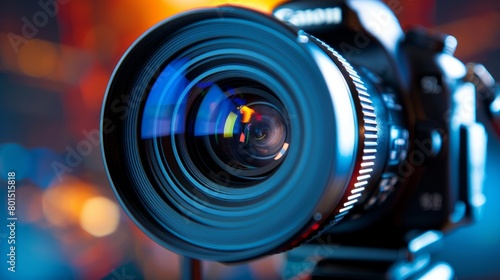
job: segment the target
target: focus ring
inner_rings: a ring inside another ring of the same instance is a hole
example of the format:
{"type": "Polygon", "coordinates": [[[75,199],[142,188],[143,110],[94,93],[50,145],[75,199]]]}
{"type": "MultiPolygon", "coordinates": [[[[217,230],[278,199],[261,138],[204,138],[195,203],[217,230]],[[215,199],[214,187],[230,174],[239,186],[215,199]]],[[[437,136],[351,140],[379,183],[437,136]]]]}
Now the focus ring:
{"type": "Polygon", "coordinates": [[[338,208],[334,212],[335,217],[319,234],[325,231],[345,217],[349,212],[359,201],[373,177],[373,167],[375,164],[378,142],[378,126],[376,113],[370,95],[361,78],[353,67],[337,52],[331,47],[322,41],[308,33],[308,36],[316,41],[338,61],[337,66],[343,70],[348,74],[349,78],[345,77],[348,82],[351,82],[351,89],[354,89],[353,96],[359,105],[358,116],[362,119],[362,123],[360,131],[360,138],[359,152],[356,165],[353,174],[353,178],[349,184],[346,194],[341,201],[338,208]],[[361,110],[361,116],[359,113],[361,110]]]}

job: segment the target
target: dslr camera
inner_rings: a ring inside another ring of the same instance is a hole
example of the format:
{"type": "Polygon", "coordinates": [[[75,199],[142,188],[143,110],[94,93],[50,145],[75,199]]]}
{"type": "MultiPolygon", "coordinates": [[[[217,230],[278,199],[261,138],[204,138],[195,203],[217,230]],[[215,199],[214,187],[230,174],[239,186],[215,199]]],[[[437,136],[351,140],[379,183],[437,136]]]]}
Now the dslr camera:
{"type": "Polygon", "coordinates": [[[487,136],[483,125],[476,121],[476,113],[484,110],[499,129],[500,100],[496,84],[482,65],[464,64],[453,56],[457,42],[454,37],[417,27],[404,33],[391,9],[383,2],[368,0],[324,0],[320,1],[293,1],[279,5],[271,15],[240,7],[224,6],[195,10],[177,15],[156,25],[139,38],[122,57],[109,83],[102,111],[102,146],[105,165],[116,196],[132,220],[153,240],[172,251],[189,258],[232,263],[255,259],[267,255],[288,251],[286,278],[306,272],[316,277],[401,278],[417,277],[425,269],[443,272],[443,264],[431,264],[429,255],[444,232],[475,220],[485,199],[482,191],[487,136]]]}

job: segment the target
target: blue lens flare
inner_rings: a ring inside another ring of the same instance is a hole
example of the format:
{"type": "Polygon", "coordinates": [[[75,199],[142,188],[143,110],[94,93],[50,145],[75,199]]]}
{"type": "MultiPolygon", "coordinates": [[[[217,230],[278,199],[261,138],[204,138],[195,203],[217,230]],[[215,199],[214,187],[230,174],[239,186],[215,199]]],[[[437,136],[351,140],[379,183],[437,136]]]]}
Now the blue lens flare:
{"type": "Polygon", "coordinates": [[[179,65],[182,65],[183,61],[179,60],[167,66],[161,73],[155,82],[146,101],[142,122],[142,129],[141,136],[144,139],[173,134],[184,133],[184,124],[183,116],[185,116],[186,106],[185,100],[180,100],[180,96],[189,83],[182,72],[177,70],[179,65]],[[179,109],[180,114],[174,115],[177,105],[179,109]]]}
{"type": "Polygon", "coordinates": [[[193,87],[189,88],[190,82],[185,76],[184,72],[178,69],[187,61],[183,60],[178,60],[165,67],[154,84],[146,101],[142,122],[142,131],[141,135],[142,139],[147,139],[179,134],[183,134],[185,131],[189,95],[183,94],[187,91],[199,94],[203,98],[197,112],[194,124],[194,136],[202,136],[222,134],[227,138],[241,133],[241,126],[236,124],[242,121],[242,115],[246,112],[239,109],[247,102],[237,96],[234,90],[230,89],[225,92],[217,85],[211,82],[199,82],[193,87]]]}

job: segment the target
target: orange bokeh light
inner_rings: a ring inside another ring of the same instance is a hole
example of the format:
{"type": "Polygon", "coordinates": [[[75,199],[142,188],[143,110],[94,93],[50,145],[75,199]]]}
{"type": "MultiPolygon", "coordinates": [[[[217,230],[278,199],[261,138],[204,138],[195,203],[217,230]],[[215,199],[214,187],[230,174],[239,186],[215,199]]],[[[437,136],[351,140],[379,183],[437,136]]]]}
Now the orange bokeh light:
{"type": "Polygon", "coordinates": [[[96,197],[86,200],[81,211],[80,223],[83,229],[95,237],[101,237],[114,233],[118,226],[120,215],[118,206],[112,201],[104,197],[96,197]]]}
{"type": "Polygon", "coordinates": [[[34,39],[25,44],[21,49],[18,55],[18,64],[20,71],[26,75],[38,78],[47,76],[51,74],[54,70],[58,62],[58,52],[55,44],[46,41],[38,40],[34,39]]]}
{"type": "Polygon", "coordinates": [[[62,228],[71,226],[78,225],[80,221],[80,214],[86,201],[91,198],[97,195],[95,189],[92,185],[76,180],[70,180],[72,181],[63,183],[51,187],[45,191],[42,201],[44,215],[49,222],[54,225],[62,228]]]}

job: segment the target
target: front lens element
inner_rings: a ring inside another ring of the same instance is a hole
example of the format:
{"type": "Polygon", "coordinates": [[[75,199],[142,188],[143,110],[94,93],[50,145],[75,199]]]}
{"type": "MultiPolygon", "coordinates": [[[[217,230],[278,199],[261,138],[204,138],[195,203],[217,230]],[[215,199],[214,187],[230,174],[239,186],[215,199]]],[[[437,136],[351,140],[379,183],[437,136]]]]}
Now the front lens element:
{"type": "MultiPolygon", "coordinates": [[[[202,66],[203,62],[199,61],[183,72],[178,69],[182,66],[177,63],[167,66],[154,84],[147,100],[142,120],[142,138],[160,140],[162,146],[157,149],[163,153],[160,157],[169,160],[175,160],[187,170],[200,181],[212,180],[220,183],[229,176],[237,184],[251,183],[264,179],[272,173],[283,160],[290,145],[290,130],[288,113],[271,89],[254,80],[250,80],[243,78],[259,70],[248,68],[249,73],[220,71],[207,77],[195,75],[197,67],[202,66]],[[187,75],[200,82],[194,83],[187,81],[187,75]],[[168,157],[177,153],[178,157],[168,157]]],[[[240,61],[240,66],[245,62],[240,61]]]]}
{"type": "Polygon", "coordinates": [[[217,51],[207,51],[207,46],[198,45],[188,52],[182,53],[163,69],[154,82],[146,100],[142,116],[141,135],[143,141],[155,143],[146,147],[150,160],[161,159],[159,172],[163,173],[165,169],[188,174],[190,179],[210,188],[216,188],[216,184],[234,187],[254,186],[275,172],[286,156],[291,144],[291,127],[289,115],[278,95],[284,96],[287,86],[278,82],[278,73],[264,64],[258,65],[251,56],[238,55],[221,42],[220,44],[211,43],[212,48],[217,47],[217,51]],[[220,55],[221,50],[226,50],[225,55],[220,55]],[[204,56],[211,59],[199,59],[204,56]]]}

